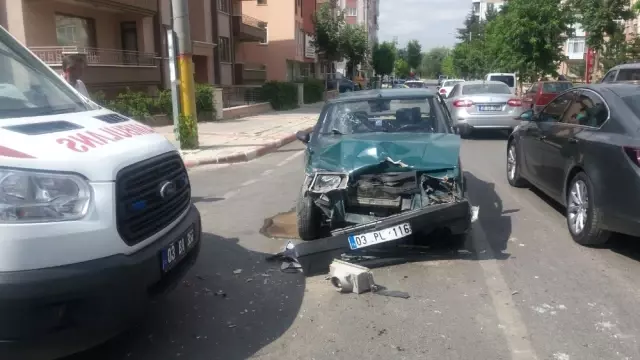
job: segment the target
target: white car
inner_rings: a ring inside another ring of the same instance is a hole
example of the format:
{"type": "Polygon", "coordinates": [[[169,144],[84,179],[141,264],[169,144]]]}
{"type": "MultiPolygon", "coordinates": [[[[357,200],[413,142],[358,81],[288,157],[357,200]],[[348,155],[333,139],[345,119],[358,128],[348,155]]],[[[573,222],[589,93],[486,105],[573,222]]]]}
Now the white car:
{"type": "Polygon", "coordinates": [[[466,80],[460,79],[448,79],[443,81],[441,86],[439,90],[440,95],[444,98],[448,97],[448,96],[450,92],[456,84],[458,84],[463,82],[466,80]]]}
{"type": "Polygon", "coordinates": [[[124,330],[144,312],[153,298],[175,287],[197,259],[202,231],[200,214],[192,203],[189,177],[180,154],[166,138],[149,127],[98,105],[85,98],[0,26],[0,125],[0,354],[3,359],[54,359],[95,346],[124,330]]]}

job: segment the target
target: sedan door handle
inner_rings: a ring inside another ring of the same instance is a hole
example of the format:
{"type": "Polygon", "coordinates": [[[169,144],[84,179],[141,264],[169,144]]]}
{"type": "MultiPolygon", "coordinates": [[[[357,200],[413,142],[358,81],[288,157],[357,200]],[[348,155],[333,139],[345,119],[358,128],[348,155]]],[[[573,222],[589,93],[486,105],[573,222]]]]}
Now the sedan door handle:
{"type": "Polygon", "coordinates": [[[572,144],[576,144],[580,141],[578,139],[574,138],[570,138],[569,137],[568,142],[572,144]]]}

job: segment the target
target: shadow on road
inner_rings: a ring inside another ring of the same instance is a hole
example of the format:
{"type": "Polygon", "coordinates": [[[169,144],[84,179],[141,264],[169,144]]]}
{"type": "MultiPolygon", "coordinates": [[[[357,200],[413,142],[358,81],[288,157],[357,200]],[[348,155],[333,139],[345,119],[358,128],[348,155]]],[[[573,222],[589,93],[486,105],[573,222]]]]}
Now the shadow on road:
{"type": "Polygon", "coordinates": [[[206,360],[217,359],[232,360],[249,358],[266,345],[279,338],[291,326],[299,311],[305,290],[304,275],[283,273],[271,263],[263,261],[269,254],[250,251],[239,245],[237,239],[229,239],[210,234],[203,234],[201,253],[198,262],[173,293],[151,305],[144,323],[98,348],[70,357],[64,360],[94,360],[137,359],[141,360],[172,359],[206,360]]]}
{"type": "MultiPolygon", "coordinates": [[[[517,213],[520,209],[504,209],[502,201],[495,188],[495,184],[486,182],[478,178],[469,172],[465,172],[465,177],[467,185],[467,192],[472,204],[479,207],[478,222],[485,234],[487,244],[493,251],[496,258],[503,259],[509,255],[505,253],[512,230],[511,214],[517,213]]],[[[483,245],[476,242],[476,245],[483,245]]]]}

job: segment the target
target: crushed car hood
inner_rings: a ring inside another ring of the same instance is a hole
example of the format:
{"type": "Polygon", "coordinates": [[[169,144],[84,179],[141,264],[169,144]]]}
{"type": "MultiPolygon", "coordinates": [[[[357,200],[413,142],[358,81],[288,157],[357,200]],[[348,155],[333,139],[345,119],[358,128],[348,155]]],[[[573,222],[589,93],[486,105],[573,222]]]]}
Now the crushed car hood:
{"type": "Polygon", "coordinates": [[[459,164],[460,140],[459,136],[453,134],[435,133],[371,133],[367,134],[321,136],[310,150],[310,155],[308,165],[310,170],[321,170],[351,173],[384,163],[393,163],[397,165],[395,171],[402,167],[413,170],[432,171],[457,169],[459,164]]]}

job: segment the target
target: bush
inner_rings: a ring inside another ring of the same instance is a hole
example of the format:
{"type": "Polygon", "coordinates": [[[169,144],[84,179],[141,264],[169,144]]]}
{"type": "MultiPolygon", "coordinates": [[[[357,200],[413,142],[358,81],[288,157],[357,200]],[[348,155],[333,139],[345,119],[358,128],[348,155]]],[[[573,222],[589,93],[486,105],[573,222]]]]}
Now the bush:
{"type": "MultiPolygon", "coordinates": [[[[195,92],[196,102],[196,108],[198,113],[205,112],[214,112],[213,95],[213,86],[205,84],[196,84],[195,92]]],[[[170,91],[169,93],[169,100],[170,98],[170,91]]]]}
{"type": "Polygon", "coordinates": [[[304,88],[303,92],[304,102],[305,104],[309,104],[318,102],[323,101],[324,95],[324,91],[325,85],[323,80],[317,79],[305,79],[302,83],[304,88]]]}
{"type": "Polygon", "coordinates": [[[298,108],[298,97],[297,84],[288,82],[269,81],[261,87],[261,99],[270,103],[274,110],[286,110],[298,108]]]}
{"type": "Polygon", "coordinates": [[[114,101],[109,101],[106,106],[107,107],[114,111],[133,118],[141,120],[150,115],[157,113],[157,103],[154,98],[143,92],[134,92],[128,89],[124,92],[119,94],[114,101]]]}

